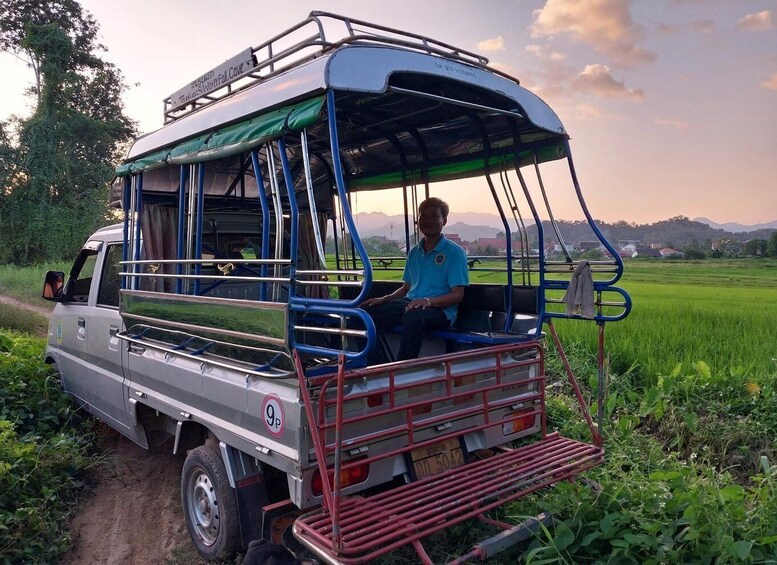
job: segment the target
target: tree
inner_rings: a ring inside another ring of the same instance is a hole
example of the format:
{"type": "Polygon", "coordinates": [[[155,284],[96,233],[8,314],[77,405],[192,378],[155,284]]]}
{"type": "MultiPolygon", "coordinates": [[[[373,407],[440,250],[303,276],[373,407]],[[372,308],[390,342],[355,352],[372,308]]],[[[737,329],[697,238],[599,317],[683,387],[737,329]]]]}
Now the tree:
{"type": "MultiPolygon", "coordinates": [[[[12,153],[13,160],[7,167],[0,163],[0,175],[9,166],[13,173],[5,182],[0,198],[0,227],[4,235],[0,250],[0,259],[20,263],[37,262],[72,255],[92,231],[106,220],[107,186],[113,175],[113,164],[120,159],[120,149],[134,134],[135,124],[124,114],[121,96],[126,87],[120,72],[95,54],[101,47],[93,42],[99,28],[92,18],[74,0],[0,0],[0,47],[27,57],[35,74],[36,110],[29,119],[17,121],[16,136],[18,141],[12,153]]],[[[0,160],[4,156],[0,138],[0,160]]]]}
{"type": "Polygon", "coordinates": [[[767,247],[767,254],[771,257],[777,257],[777,230],[772,232],[768,240],[767,247]]]}
{"type": "Polygon", "coordinates": [[[765,257],[767,250],[767,240],[761,239],[750,239],[745,243],[743,251],[745,255],[752,256],[758,256],[765,257]]]}
{"type": "Polygon", "coordinates": [[[76,66],[91,58],[92,51],[101,46],[95,45],[95,38],[99,28],[90,14],[84,13],[79,3],[74,0],[0,0],[0,48],[16,53],[26,54],[34,73],[36,86],[35,92],[40,106],[44,73],[42,60],[45,55],[28,43],[33,30],[52,25],[64,32],[71,40],[74,50],[79,56],[71,62],[76,66]]]}

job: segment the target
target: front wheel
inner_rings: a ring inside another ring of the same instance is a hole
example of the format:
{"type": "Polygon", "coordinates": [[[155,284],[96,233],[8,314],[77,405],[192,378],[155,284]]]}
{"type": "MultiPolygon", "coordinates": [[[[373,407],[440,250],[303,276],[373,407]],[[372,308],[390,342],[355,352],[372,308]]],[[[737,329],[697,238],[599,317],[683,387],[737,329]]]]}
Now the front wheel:
{"type": "Polygon", "coordinates": [[[181,492],[184,515],[190,535],[197,549],[202,556],[210,560],[230,558],[236,552],[239,535],[239,523],[235,493],[229,484],[226,470],[222,460],[216,449],[207,444],[196,448],[189,453],[183,467],[181,481],[181,492]]]}

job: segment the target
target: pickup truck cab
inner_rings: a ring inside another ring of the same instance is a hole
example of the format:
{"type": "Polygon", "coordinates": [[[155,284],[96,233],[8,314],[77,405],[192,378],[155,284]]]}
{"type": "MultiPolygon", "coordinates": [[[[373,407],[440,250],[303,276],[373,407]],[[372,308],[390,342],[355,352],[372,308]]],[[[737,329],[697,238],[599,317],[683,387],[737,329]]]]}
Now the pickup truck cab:
{"type": "Polygon", "coordinates": [[[367,563],[402,546],[412,546],[423,563],[432,562],[421,542],[436,532],[477,518],[502,530],[460,558],[486,557],[526,538],[546,517],[511,525],[487,518],[490,511],[603,463],[600,409],[596,426],[568,363],[566,372],[593,437],[588,443],[546,429],[545,336],[564,354],[553,320],[593,322],[599,326],[599,396],[603,391],[604,325],[629,314],[629,295],[616,286],[624,265],[588,213],[571,159],[569,137],[554,111],[510,76],[489,67],[486,58],[425,37],[323,12],[313,12],[305,21],[257,47],[242,52],[165,99],[164,127],[136,140],[117,172],[111,199],[123,212],[123,223],[99,230],[87,241],[69,273],[47,273],[43,295],[58,302],[51,319],[47,357],[59,370],[64,388],[86,409],[143,447],[160,434],[171,434],[175,453],[187,454],[180,483],[183,511],[193,543],[207,559],[225,559],[257,537],[299,547],[328,563],[367,563]],[[458,181],[466,181],[473,199],[490,201],[504,228],[498,253],[469,253],[469,269],[479,279],[465,289],[454,326],[427,334],[417,359],[394,361],[399,336],[395,330],[380,332],[361,304],[397,288],[407,252],[419,242],[417,204],[433,193],[442,197],[458,181]],[[352,208],[358,194],[390,190],[406,210],[396,236],[404,251],[392,256],[368,254],[352,208]],[[550,205],[560,193],[556,183],[567,186],[604,252],[600,260],[583,261],[566,245],[550,205]],[[369,363],[373,349],[380,348],[388,362],[369,363]],[[568,291],[587,287],[589,296],[568,291]]]}
{"type": "MultiPolygon", "coordinates": [[[[62,288],[50,321],[47,356],[58,368],[64,389],[92,414],[131,437],[138,443],[147,447],[142,428],[133,429],[129,424],[126,403],[127,397],[122,368],[127,363],[121,359],[128,354],[117,335],[124,326],[119,312],[120,264],[123,243],[121,225],[116,225],[101,229],[91,236],[75,260],[66,286],[62,288]]],[[[64,275],[60,274],[59,279],[63,281],[64,275]]]]}

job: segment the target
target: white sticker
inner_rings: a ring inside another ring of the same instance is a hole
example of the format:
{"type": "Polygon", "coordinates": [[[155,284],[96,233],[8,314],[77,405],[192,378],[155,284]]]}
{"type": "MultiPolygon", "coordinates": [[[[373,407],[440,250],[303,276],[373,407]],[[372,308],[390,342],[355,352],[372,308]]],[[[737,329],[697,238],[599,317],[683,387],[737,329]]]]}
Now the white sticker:
{"type": "Polygon", "coordinates": [[[265,426],[270,434],[275,438],[279,438],[283,435],[285,427],[285,416],[280,398],[274,394],[270,394],[265,397],[262,407],[262,415],[265,426]]]}

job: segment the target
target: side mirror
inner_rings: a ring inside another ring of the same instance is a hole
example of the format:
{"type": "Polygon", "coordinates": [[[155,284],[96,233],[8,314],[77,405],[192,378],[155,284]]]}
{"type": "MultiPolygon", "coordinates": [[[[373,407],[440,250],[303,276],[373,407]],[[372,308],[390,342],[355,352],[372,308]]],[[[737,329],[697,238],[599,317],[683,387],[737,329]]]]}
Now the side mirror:
{"type": "Polygon", "coordinates": [[[61,301],[65,275],[63,272],[52,271],[48,271],[45,276],[42,298],[56,302],[61,301]]]}

